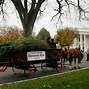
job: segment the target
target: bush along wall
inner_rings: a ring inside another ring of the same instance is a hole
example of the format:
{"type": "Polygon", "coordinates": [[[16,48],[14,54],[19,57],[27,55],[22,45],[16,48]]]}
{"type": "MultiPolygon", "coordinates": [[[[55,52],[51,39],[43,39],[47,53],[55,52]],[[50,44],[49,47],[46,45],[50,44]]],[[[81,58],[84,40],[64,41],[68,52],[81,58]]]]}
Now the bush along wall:
{"type": "Polygon", "coordinates": [[[37,38],[29,37],[30,38],[25,38],[19,39],[15,41],[4,42],[0,43],[0,62],[13,61],[13,62],[22,61],[26,61],[27,59],[27,52],[29,51],[33,51],[44,50],[48,48],[48,46],[46,42],[38,39],[37,38]]]}

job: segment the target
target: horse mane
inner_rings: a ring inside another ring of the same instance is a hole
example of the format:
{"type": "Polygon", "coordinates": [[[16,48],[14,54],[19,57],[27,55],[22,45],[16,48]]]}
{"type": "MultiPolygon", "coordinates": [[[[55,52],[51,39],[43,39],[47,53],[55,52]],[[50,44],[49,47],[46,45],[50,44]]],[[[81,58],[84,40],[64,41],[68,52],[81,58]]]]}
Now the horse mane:
{"type": "Polygon", "coordinates": [[[72,48],[68,49],[67,48],[67,53],[74,54],[74,49],[72,48]]]}

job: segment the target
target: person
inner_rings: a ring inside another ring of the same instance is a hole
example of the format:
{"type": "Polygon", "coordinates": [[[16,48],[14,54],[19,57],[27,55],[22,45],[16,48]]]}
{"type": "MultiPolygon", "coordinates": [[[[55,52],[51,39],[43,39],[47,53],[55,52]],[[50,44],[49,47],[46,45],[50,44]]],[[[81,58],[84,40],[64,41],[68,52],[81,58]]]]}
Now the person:
{"type": "Polygon", "coordinates": [[[56,48],[56,42],[55,44],[54,39],[51,39],[50,49],[51,48],[56,48]]]}

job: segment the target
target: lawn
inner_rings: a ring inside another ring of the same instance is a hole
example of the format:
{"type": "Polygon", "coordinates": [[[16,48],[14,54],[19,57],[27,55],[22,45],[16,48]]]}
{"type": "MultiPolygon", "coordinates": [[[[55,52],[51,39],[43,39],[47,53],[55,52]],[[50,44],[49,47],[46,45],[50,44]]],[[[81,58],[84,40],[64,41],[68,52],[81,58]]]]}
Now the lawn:
{"type": "Polygon", "coordinates": [[[36,79],[32,80],[30,80],[22,82],[10,84],[6,84],[2,86],[0,86],[0,89],[89,89],[89,69],[84,69],[86,70],[83,70],[71,72],[66,73],[52,76],[41,78],[36,79]]]}

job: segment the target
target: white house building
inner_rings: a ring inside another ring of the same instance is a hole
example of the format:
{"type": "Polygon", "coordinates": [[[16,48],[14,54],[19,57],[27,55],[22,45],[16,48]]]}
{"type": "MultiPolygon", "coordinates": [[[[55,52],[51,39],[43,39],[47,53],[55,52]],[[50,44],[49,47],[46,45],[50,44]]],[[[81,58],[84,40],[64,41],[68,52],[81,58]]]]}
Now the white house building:
{"type": "Polygon", "coordinates": [[[82,49],[80,50],[86,51],[87,51],[87,50],[89,47],[89,28],[77,28],[78,34],[79,34],[78,37],[75,38],[74,41],[73,45],[71,46],[75,48],[76,47],[80,47],[82,49]]]}

